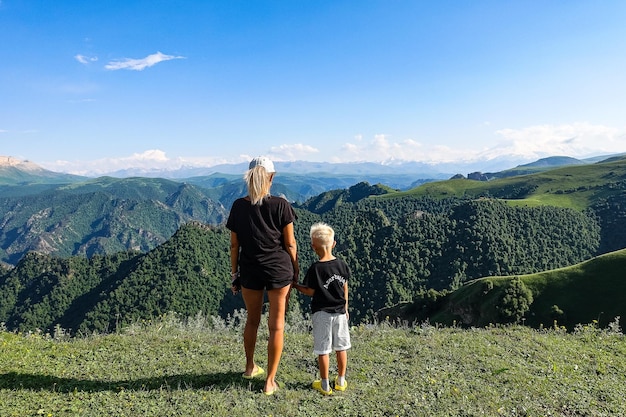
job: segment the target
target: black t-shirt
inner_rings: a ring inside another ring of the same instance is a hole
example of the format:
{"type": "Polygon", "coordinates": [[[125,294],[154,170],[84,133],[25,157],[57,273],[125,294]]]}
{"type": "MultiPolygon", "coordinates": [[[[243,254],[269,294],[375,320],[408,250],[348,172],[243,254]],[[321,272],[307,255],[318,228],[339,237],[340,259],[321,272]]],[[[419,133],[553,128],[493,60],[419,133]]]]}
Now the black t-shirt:
{"type": "Polygon", "coordinates": [[[228,229],[236,233],[240,246],[239,265],[241,276],[260,275],[264,277],[279,279],[293,278],[293,265],[284,245],[283,228],[290,223],[294,222],[296,218],[295,212],[289,202],[282,197],[270,196],[263,200],[262,205],[253,205],[248,199],[240,198],[233,203],[226,225],[228,229]]]}
{"type": "Polygon", "coordinates": [[[312,313],[319,311],[325,311],[329,313],[346,313],[345,305],[346,303],[344,287],[351,276],[351,271],[347,264],[343,260],[336,258],[336,259],[322,262],[318,261],[311,265],[304,278],[303,285],[315,290],[311,304],[311,309],[312,313]]]}

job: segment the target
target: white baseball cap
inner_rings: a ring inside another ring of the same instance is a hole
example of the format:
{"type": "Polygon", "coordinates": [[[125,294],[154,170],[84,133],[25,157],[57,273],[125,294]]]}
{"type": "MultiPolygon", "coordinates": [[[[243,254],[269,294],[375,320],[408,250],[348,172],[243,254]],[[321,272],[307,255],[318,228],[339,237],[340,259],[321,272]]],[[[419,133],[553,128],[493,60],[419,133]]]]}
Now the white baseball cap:
{"type": "Polygon", "coordinates": [[[265,168],[265,170],[269,173],[276,173],[273,162],[268,158],[263,156],[259,156],[251,160],[250,164],[249,165],[249,169],[251,169],[257,166],[261,166],[265,168]]]}

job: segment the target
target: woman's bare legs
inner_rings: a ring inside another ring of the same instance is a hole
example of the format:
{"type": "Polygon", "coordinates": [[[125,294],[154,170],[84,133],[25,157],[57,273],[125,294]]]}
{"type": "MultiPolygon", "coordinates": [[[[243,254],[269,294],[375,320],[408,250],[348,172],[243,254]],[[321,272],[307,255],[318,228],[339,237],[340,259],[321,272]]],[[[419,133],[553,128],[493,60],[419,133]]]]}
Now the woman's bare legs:
{"type": "Polygon", "coordinates": [[[253,373],[256,366],[254,359],[255,350],[257,339],[257,334],[261,319],[264,295],[264,290],[254,290],[242,288],[242,294],[247,312],[247,318],[244,330],[244,345],[246,360],[245,374],[250,375],[253,373]]]}
{"type": "Polygon", "coordinates": [[[282,353],[284,340],[284,332],[285,316],[291,285],[284,286],[286,287],[270,290],[268,291],[269,305],[269,318],[268,325],[269,329],[268,350],[268,367],[266,380],[264,390],[267,393],[274,391],[277,387],[277,383],[275,379],[282,353]]]}

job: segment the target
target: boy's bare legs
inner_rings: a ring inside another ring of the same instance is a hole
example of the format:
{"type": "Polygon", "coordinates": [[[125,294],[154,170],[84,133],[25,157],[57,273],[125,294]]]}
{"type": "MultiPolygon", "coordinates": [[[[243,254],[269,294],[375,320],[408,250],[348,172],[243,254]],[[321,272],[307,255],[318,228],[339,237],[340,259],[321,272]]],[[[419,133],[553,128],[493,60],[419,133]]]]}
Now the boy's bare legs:
{"type": "Polygon", "coordinates": [[[342,351],[336,351],[337,364],[338,372],[338,377],[336,381],[341,386],[345,386],[345,377],[347,369],[347,349],[342,351]]]}
{"type": "Polygon", "coordinates": [[[320,379],[322,380],[326,379],[326,381],[329,377],[329,356],[330,355],[327,354],[323,355],[318,355],[318,363],[320,375],[320,379]]]}
{"type": "Polygon", "coordinates": [[[337,363],[338,372],[338,376],[343,377],[345,377],[347,369],[347,352],[348,351],[345,350],[341,351],[336,351],[337,363]]]}
{"type": "Polygon", "coordinates": [[[264,290],[254,290],[242,288],[242,294],[247,312],[247,318],[244,330],[244,345],[246,360],[245,375],[252,375],[256,366],[254,358],[258,330],[261,318],[264,294],[264,290]]]}
{"type": "Polygon", "coordinates": [[[324,394],[328,395],[332,394],[332,390],[330,385],[329,376],[329,354],[324,354],[322,355],[318,355],[318,364],[320,375],[320,381],[313,381],[313,388],[319,390],[324,394]],[[319,386],[315,385],[319,383],[319,386]]]}
{"type": "Polygon", "coordinates": [[[268,367],[266,380],[264,390],[267,394],[279,387],[275,379],[282,353],[284,341],[284,334],[285,316],[287,304],[291,288],[291,284],[281,288],[270,290],[268,292],[269,303],[270,307],[268,325],[269,329],[268,350],[268,367]]]}

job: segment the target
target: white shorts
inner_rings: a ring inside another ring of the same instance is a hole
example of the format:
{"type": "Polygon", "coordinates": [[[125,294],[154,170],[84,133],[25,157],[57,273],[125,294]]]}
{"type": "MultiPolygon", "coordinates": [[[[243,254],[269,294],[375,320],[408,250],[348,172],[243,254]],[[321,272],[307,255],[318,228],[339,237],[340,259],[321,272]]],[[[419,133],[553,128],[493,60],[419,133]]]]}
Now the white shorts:
{"type": "Polygon", "coordinates": [[[314,354],[319,355],[329,354],[333,351],[341,351],[349,349],[351,346],[348,321],[345,313],[336,313],[332,314],[323,311],[319,311],[313,314],[312,318],[314,342],[314,354]]]}

